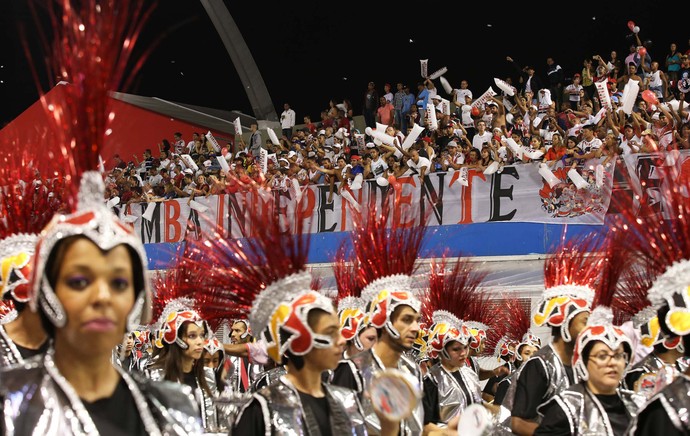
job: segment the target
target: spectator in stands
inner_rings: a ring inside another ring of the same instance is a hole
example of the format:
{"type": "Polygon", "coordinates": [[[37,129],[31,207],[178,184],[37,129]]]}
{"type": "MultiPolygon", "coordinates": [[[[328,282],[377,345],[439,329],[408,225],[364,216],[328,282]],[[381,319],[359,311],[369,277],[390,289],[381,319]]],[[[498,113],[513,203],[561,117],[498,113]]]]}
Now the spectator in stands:
{"type": "Polygon", "coordinates": [[[477,131],[472,139],[472,143],[473,147],[479,151],[482,149],[484,143],[488,144],[491,139],[493,135],[492,132],[486,130],[486,121],[481,120],[476,123],[477,125],[477,131]]]}
{"type": "Polygon", "coordinates": [[[363,112],[365,123],[367,127],[375,128],[376,116],[376,112],[378,108],[379,104],[379,96],[377,91],[376,91],[374,82],[368,82],[367,90],[364,96],[364,101],[363,112]]]}
{"type": "Polygon", "coordinates": [[[403,116],[403,109],[405,97],[406,95],[403,89],[403,84],[399,81],[396,86],[397,90],[393,98],[394,116],[394,122],[406,135],[406,130],[404,129],[403,116]]]}
{"type": "Polygon", "coordinates": [[[250,126],[251,135],[249,142],[249,152],[254,159],[258,159],[260,156],[260,152],[262,148],[262,137],[260,132],[258,129],[258,125],[256,122],[252,122],[250,126]]]}
{"type": "Polygon", "coordinates": [[[182,138],[182,133],[178,131],[174,133],[174,140],[173,149],[175,154],[183,154],[185,149],[186,145],[183,139],[182,138]]]}
{"type": "Polygon", "coordinates": [[[308,130],[309,134],[315,134],[317,131],[316,125],[312,122],[311,118],[309,115],[305,115],[303,119],[304,125],[305,123],[305,128],[308,130]]]}
{"type": "Polygon", "coordinates": [[[197,132],[193,132],[192,136],[192,140],[187,143],[185,152],[188,154],[191,154],[193,150],[196,145],[196,141],[200,138],[200,134],[197,132]]]}
{"type": "Polygon", "coordinates": [[[546,59],[547,69],[548,88],[551,92],[551,96],[557,107],[559,107],[562,100],[563,90],[564,72],[560,65],[557,64],[551,56],[546,59]]]}
{"type": "Polygon", "coordinates": [[[395,114],[394,106],[384,97],[379,98],[379,107],[376,114],[376,120],[377,122],[388,126],[392,126],[394,121],[394,112],[395,114]]]}
{"type": "Polygon", "coordinates": [[[414,94],[410,93],[409,86],[405,84],[403,86],[402,109],[401,114],[400,129],[406,136],[415,121],[411,125],[410,120],[410,112],[414,106],[416,111],[416,98],[414,94]]]}
{"type": "Polygon", "coordinates": [[[562,138],[562,134],[559,132],[554,132],[551,137],[551,146],[546,153],[543,160],[549,162],[559,160],[565,155],[566,151],[566,146],[562,138]]]}
{"type": "Polygon", "coordinates": [[[280,118],[282,133],[289,141],[292,137],[293,133],[293,129],[296,123],[296,114],[294,110],[293,110],[288,103],[284,103],[284,110],[281,114],[280,118]]]}

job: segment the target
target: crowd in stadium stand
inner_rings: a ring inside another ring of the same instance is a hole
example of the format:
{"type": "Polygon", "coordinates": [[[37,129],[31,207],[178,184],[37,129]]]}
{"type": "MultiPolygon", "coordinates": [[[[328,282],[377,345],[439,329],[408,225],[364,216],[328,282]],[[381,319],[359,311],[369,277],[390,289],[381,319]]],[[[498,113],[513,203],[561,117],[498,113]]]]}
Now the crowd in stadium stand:
{"type": "Polygon", "coordinates": [[[309,184],[330,184],[329,202],[344,189],[357,190],[365,180],[417,174],[422,179],[431,173],[468,169],[490,173],[502,170],[502,166],[545,161],[550,167],[586,165],[593,159],[605,165],[622,156],[633,153],[648,153],[690,148],[690,113],[685,94],[690,88],[690,48],[682,54],[674,42],[666,56],[651,54],[638,38],[624,59],[613,50],[607,58],[599,55],[584,60],[581,71],[565,72],[553,58],[547,58],[544,76],[537,75],[534,65],[523,66],[509,56],[505,59],[514,69],[514,74],[495,81],[500,92],[478,95],[464,79],[458,88],[452,88],[444,76],[424,79],[412,87],[405,83],[385,84],[381,90],[371,81],[363,95],[363,114],[366,126],[395,140],[382,142],[379,136],[355,129],[351,100],[338,103],[332,100],[315,123],[306,115],[302,126],[295,128],[295,112],[285,103],[278,137],[264,139],[256,124],[252,126],[248,143],[238,134],[235,143],[222,148],[213,138],[197,132],[189,139],[177,131],[172,141],[164,139],[155,150],[147,149],[142,157],[128,163],[116,156],[116,166],[107,175],[107,198],[119,197],[122,204],[236,192],[247,184],[258,184],[268,188],[288,190],[309,184]],[[410,134],[417,139],[407,146],[404,139],[410,134]],[[631,84],[626,100],[625,89],[631,84]]]}

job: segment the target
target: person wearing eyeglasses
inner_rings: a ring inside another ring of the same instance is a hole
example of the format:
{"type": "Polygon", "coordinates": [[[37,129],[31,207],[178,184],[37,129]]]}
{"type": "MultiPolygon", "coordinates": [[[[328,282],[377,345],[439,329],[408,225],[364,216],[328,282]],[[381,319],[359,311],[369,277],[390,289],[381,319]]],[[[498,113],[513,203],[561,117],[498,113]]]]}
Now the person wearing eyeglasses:
{"type": "Polygon", "coordinates": [[[619,327],[612,325],[613,315],[609,308],[597,307],[590,316],[587,327],[578,335],[573,354],[573,366],[581,381],[563,391],[538,408],[538,412],[543,418],[533,435],[589,435],[616,436],[625,434],[628,425],[644,401],[644,397],[631,391],[622,389],[620,383],[623,377],[632,352],[632,343],[619,327]]]}

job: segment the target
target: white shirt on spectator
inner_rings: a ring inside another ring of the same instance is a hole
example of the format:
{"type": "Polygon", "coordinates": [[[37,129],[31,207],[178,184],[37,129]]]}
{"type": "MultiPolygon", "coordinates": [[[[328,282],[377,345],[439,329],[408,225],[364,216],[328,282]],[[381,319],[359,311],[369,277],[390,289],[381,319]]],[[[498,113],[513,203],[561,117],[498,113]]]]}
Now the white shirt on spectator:
{"type": "Polygon", "coordinates": [[[635,135],[628,141],[623,134],[619,134],[620,142],[623,156],[639,152],[639,149],[642,143],[642,139],[635,135]]]}
{"type": "Polygon", "coordinates": [[[579,147],[582,152],[588,153],[594,150],[600,149],[602,145],[602,141],[599,138],[595,137],[591,139],[593,140],[587,141],[583,139],[578,145],[578,149],[579,147]]]}
{"type": "Polygon", "coordinates": [[[492,132],[486,131],[484,133],[480,135],[479,133],[475,134],[472,140],[472,143],[473,147],[480,151],[481,151],[485,142],[490,144],[493,136],[492,132]]]}
{"type": "Polygon", "coordinates": [[[371,171],[375,178],[377,178],[383,175],[388,168],[388,166],[386,162],[379,155],[379,157],[376,161],[372,161],[371,164],[371,171]]]}
{"type": "Polygon", "coordinates": [[[162,181],[162,176],[159,174],[155,174],[157,175],[151,176],[148,179],[148,184],[153,187],[156,186],[158,186],[162,181]]]}
{"type": "Polygon", "coordinates": [[[286,109],[288,110],[283,111],[281,115],[281,128],[284,129],[290,129],[295,126],[295,121],[296,115],[295,111],[291,109],[286,109]]]}
{"type": "Polygon", "coordinates": [[[421,156],[420,155],[417,163],[416,163],[411,159],[408,160],[407,163],[408,168],[415,170],[419,173],[421,168],[426,168],[426,174],[428,174],[431,163],[427,158],[421,156]]]}

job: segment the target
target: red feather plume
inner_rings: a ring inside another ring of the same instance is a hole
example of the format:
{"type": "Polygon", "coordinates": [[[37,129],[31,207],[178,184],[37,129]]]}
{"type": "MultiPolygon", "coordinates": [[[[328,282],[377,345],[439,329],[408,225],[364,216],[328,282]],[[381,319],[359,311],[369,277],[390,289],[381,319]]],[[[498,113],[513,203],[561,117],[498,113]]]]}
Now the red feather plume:
{"type": "MultiPolygon", "coordinates": [[[[128,85],[144,61],[144,55],[137,60],[128,72],[134,47],[144,24],[153,10],[155,3],[145,8],[144,2],[125,0],[114,0],[75,2],[71,0],[59,0],[47,8],[53,32],[52,43],[48,43],[35,8],[33,12],[37,23],[37,32],[43,43],[47,58],[49,77],[68,83],[61,101],[57,103],[49,103],[45,96],[45,92],[41,91],[41,101],[52,125],[52,132],[55,136],[59,149],[54,155],[66,163],[68,187],[76,197],[79,177],[82,172],[97,169],[101,150],[109,134],[108,125],[115,115],[110,109],[110,93],[128,85]]],[[[39,81],[34,68],[31,70],[38,85],[39,81]]],[[[30,61],[31,56],[26,43],[25,50],[30,61]]]]}
{"type": "Polygon", "coordinates": [[[422,319],[430,324],[433,312],[437,310],[447,310],[462,320],[481,320],[469,318],[467,308],[473,305],[477,295],[482,293],[478,289],[488,272],[477,270],[476,264],[465,258],[459,258],[452,268],[448,268],[448,261],[445,257],[438,261],[434,260],[431,262],[428,286],[425,296],[422,300],[422,319]]]}
{"type": "Polygon", "coordinates": [[[367,208],[367,213],[360,216],[355,215],[354,228],[351,235],[353,248],[359,263],[358,275],[361,283],[368,284],[379,278],[400,274],[412,276],[417,268],[416,262],[427,229],[426,224],[428,214],[424,217],[419,217],[414,208],[407,208],[403,210],[392,210],[392,201],[387,201],[393,197],[392,193],[384,200],[382,208],[373,207],[367,208]],[[392,222],[389,229],[388,221],[392,222]],[[415,224],[420,220],[422,224],[415,224]],[[411,223],[406,225],[400,223],[411,223]]]}
{"type": "Polygon", "coordinates": [[[575,237],[568,240],[561,239],[560,246],[546,257],[544,265],[544,285],[546,289],[560,285],[575,285],[588,286],[595,290],[602,269],[605,263],[605,257],[591,254],[597,252],[602,241],[588,234],[575,237]]]}
{"type": "Polygon", "coordinates": [[[349,250],[349,242],[346,238],[339,246],[333,261],[333,272],[337,288],[336,305],[342,298],[349,297],[361,298],[361,292],[363,287],[359,281],[356,272],[358,268],[356,259],[349,250]]]}
{"type": "Polygon", "coordinates": [[[207,227],[212,230],[205,230],[199,240],[189,235],[185,240],[186,252],[182,265],[188,275],[183,285],[195,296],[199,304],[200,315],[207,321],[217,319],[247,319],[255,298],[270,284],[281,278],[306,270],[307,258],[309,248],[310,234],[302,234],[306,224],[303,219],[295,219],[293,223],[287,221],[287,217],[278,215],[272,202],[263,203],[257,187],[251,187],[252,193],[246,205],[247,215],[251,221],[252,234],[240,239],[235,239],[226,234],[225,230],[217,227],[210,221],[207,227]]]}
{"type": "Polygon", "coordinates": [[[617,196],[612,199],[616,201],[616,209],[620,211],[615,217],[611,231],[623,233],[624,248],[629,256],[647,265],[643,267],[654,277],[664,273],[668,267],[679,261],[690,259],[690,202],[687,198],[687,193],[690,188],[690,178],[680,177],[676,167],[657,165],[662,183],[654,189],[654,197],[649,196],[638,190],[640,183],[633,179],[628,172],[624,172],[630,186],[635,189],[634,203],[632,197],[617,196]]]}

